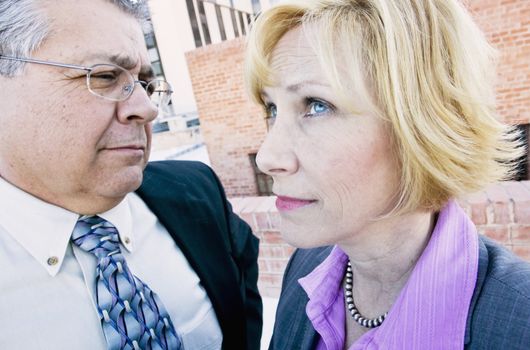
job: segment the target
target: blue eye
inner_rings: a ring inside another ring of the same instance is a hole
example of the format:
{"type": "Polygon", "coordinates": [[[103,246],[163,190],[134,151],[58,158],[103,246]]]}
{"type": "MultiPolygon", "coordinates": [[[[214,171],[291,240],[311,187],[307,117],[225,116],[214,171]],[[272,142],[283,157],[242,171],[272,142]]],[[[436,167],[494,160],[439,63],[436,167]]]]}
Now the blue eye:
{"type": "Polygon", "coordinates": [[[308,112],[305,116],[315,116],[324,115],[332,112],[333,111],[333,107],[326,103],[322,101],[311,98],[308,98],[307,101],[308,108],[308,112]]]}
{"type": "Polygon", "coordinates": [[[277,108],[275,104],[269,103],[270,104],[266,104],[265,109],[266,114],[266,118],[276,118],[277,114],[277,108]]]}

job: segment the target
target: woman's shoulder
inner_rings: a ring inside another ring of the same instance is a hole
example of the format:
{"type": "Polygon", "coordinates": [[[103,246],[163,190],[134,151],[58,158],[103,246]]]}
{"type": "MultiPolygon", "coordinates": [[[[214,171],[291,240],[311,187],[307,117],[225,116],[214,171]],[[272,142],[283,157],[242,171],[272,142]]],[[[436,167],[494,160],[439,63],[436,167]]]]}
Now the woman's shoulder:
{"type": "Polygon", "coordinates": [[[516,256],[504,247],[485,237],[480,236],[479,267],[477,282],[471,306],[466,335],[467,349],[495,349],[499,348],[520,349],[527,349],[530,342],[530,264],[516,256]]]}
{"type": "Polygon", "coordinates": [[[315,269],[319,265],[328,257],[332,250],[334,246],[326,246],[322,247],[307,249],[303,249],[299,248],[295,250],[295,251],[291,257],[285,271],[285,276],[291,279],[297,279],[305,276],[315,269]]]}
{"type": "Polygon", "coordinates": [[[482,288],[493,289],[489,292],[497,292],[499,288],[505,293],[512,294],[523,298],[530,302],[530,263],[518,257],[503,246],[484,236],[480,237],[481,247],[479,265],[479,275],[483,269],[485,274],[482,288]],[[487,259],[484,258],[484,248],[486,249],[487,259]]]}

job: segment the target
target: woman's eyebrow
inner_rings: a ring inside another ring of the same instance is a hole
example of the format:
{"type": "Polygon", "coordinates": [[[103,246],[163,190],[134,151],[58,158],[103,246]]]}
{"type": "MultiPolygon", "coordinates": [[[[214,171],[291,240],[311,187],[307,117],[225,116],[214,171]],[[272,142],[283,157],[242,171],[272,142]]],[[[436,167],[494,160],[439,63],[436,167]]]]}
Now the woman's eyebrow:
{"type": "Polygon", "coordinates": [[[310,85],[314,85],[328,88],[331,87],[327,84],[319,81],[313,80],[305,80],[298,83],[292,84],[286,86],[286,90],[290,92],[297,92],[305,87],[310,85]]]}

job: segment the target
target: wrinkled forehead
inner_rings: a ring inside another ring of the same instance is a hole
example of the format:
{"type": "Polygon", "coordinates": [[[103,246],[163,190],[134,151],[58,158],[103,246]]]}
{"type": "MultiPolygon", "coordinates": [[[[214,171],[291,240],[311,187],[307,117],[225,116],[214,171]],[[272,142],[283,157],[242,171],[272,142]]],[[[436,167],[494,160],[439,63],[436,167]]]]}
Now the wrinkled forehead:
{"type": "Polygon", "coordinates": [[[48,59],[68,59],[75,62],[88,64],[91,59],[103,56],[118,56],[131,61],[136,61],[141,65],[149,63],[140,22],[133,16],[123,11],[117,6],[105,0],[76,1],[71,0],[43,1],[43,9],[49,21],[50,33],[48,37],[44,42],[38,53],[48,59]]]}
{"type": "Polygon", "coordinates": [[[269,63],[270,67],[271,81],[280,86],[286,80],[298,79],[304,77],[309,79],[317,77],[322,78],[322,66],[315,50],[316,41],[311,42],[311,40],[308,36],[309,33],[305,27],[298,26],[285,33],[275,46],[272,52],[269,63]],[[307,74],[314,76],[309,78],[307,74]]]}
{"type": "Polygon", "coordinates": [[[366,78],[360,52],[361,43],[358,37],[349,37],[341,36],[342,42],[337,44],[338,38],[329,38],[325,36],[319,22],[315,22],[292,28],[283,35],[273,49],[269,62],[269,66],[272,80],[278,83],[283,80],[296,76],[308,80],[312,78],[319,78],[336,87],[343,86],[360,89],[366,78]]]}
{"type": "Polygon", "coordinates": [[[362,48],[363,43],[360,36],[351,31],[347,34],[335,32],[336,37],[328,37],[318,21],[301,26],[297,26],[284,34],[273,49],[269,62],[269,77],[264,85],[264,89],[268,86],[296,86],[308,82],[317,82],[321,85],[330,87],[343,106],[356,113],[369,110],[376,110],[372,81],[370,80],[367,66],[364,62],[362,48]]]}

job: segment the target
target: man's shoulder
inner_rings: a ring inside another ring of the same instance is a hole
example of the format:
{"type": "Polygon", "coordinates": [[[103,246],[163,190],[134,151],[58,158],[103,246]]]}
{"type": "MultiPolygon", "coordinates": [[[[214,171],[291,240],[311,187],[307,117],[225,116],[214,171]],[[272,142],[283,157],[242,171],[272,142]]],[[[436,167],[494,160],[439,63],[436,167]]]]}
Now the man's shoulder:
{"type": "Polygon", "coordinates": [[[201,177],[213,178],[213,170],[207,165],[198,161],[164,160],[166,161],[159,161],[149,162],[146,167],[144,173],[147,178],[152,177],[163,177],[174,180],[179,179],[185,180],[194,179],[198,176],[201,177]]]}
{"type": "Polygon", "coordinates": [[[140,196],[149,206],[156,205],[156,201],[162,199],[169,200],[180,206],[191,203],[200,204],[207,204],[207,206],[214,206],[221,205],[225,200],[224,190],[219,180],[213,170],[208,166],[200,162],[188,161],[156,161],[158,162],[149,162],[144,172],[144,178],[141,187],[136,191],[140,196]]]}
{"type": "Polygon", "coordinates": [[[476,290],[477,296],[475,306],[472,312],[471,337],[471,343],[468,349],[497,348],[526,349],[530,341],[530,263],[519,258],[499,244],[481,235],[480,246],[479,278],[476,290]]]}
{"type": "Polygon", "coordinates": [[[144,174],[143,188],[149,188],[153,186],[158,187],[160,186],[183,187],[188,191],[194,189],[220,191],[221,185],[214,171],[207,165],[201,162],[195,161],[181,161],[169,160],[167,161],[161,161],[149,162],[145,169],[144,174]]]}

